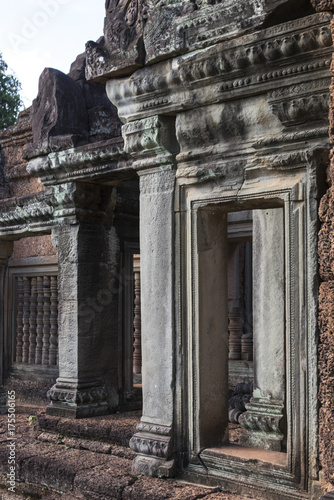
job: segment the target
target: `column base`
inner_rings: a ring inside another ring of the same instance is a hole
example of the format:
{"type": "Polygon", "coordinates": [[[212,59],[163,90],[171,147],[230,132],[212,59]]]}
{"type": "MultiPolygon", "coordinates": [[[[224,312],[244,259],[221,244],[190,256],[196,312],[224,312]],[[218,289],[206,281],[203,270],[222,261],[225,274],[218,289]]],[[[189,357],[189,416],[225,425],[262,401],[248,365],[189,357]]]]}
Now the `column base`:
{"type": "Polygon", "coordinates": [[[144,455],[137,455],[134,460],[132,466],[132,470],[134,474],[140,475],[144,475],[152,477],[167,478],[171,478],[175,477],[176,473],[176,467],[175,460],[170,460],[160,459],[156,457],[144,455]]]}
{"type": "Polygon", "coordinates": [[[0,415],[4,415],[7,414],[8,411],[6,401],[6,393],[5,391],[1,386],[0,391],[0,415]]]}
{"type": "Polygon", "coordinates": [[[172,440],[171,436],[172,430],[170,426],[153,424],[142,421],[137,427],[137,433],[130,439],[130,448],[138,454],[134,460],[132,468],[134,473],[155,477],[168,478],[174,477],[176,473],[175,459],[171,459],[172,451],[172,440]]]}
{"type": "Polygon", "coordinates": [[[247,435],[242,437],[242,444],[249,446],[274,451],[282,451],[282,443],[284,436],[280,428],[280,424],[282,420],[284,406],[282,401],[278,400],[272,400],[264,398],[254,398],[254,396],[246,406],[246,412],[239,417],[239,423],[248,431],[247,435]]]}
{"type": "Polygon", "coordinates": [[[50,402],[46,409],[47,415],[69,418],[84,418],[105,415],[110,412],[109,404],[107,400],[108,396],[107,390],[101,381],[79,382],[74,382],[58,379],[56,383],[50,390],[48,394],[50,402]]]}

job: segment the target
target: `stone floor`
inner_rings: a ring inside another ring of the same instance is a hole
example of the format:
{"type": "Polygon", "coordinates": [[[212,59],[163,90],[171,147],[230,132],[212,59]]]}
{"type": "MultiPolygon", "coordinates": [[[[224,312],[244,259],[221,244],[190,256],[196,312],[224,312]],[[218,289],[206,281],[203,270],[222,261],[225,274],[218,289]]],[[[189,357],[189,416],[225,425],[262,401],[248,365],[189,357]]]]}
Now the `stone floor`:
{"type": "Polygon", "coordinates": [[[214,489],[173,480],[165,480],[134,475],[131,470],[131,462],[134,454],[128,447],[129,438],[133,433],[141,412],[135,411],[92,419],[70,420],[47,416],[42,406],[20,403],[16,408],[14,436],[9,436],[7,415],[0,416],[0,498],[4,500],[25,499],[36,500],[40,499],[53,500],[61,498],[68,500],[80,499],[151,500],[167,499],[182,500],[204,499],[209,500],[225,500],[248,499],[245,497],[223,492],[219,488],[214,489]],[[17,471],[17,481],[14,494],[8,491],[8,478],[9,466],[8,461],[10,449],[7,445],[15,437],[15,459],[17,471]]]}

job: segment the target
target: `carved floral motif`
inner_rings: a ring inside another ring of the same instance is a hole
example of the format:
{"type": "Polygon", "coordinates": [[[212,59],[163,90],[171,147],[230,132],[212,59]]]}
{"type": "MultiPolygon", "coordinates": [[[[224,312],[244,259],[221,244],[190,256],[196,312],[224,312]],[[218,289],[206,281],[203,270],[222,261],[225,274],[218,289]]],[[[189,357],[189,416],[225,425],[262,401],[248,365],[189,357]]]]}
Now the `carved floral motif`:
{"type": "Polygon", "coordinates": [[[82,389],[77,388],[75,384],[67,383],[69,384],[62,384],[56,383],[50,390],[48,393],[48,397],[52,403],[56,403],[58,402],[79,405],[84,405],[105,402],[107,397],[107,392],[105,386],[99,386],[82,389]]]}

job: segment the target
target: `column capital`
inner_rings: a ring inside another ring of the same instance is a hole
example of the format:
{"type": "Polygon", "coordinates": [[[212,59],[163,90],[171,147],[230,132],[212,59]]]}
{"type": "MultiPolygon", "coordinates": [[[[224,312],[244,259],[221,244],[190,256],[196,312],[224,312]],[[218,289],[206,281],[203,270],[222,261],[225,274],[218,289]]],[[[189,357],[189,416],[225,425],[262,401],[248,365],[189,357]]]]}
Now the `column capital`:
{"type": "Polygon", "coordinates": [[[168,117],[156,115],[150,117],[128,123],[122,127],[122,133],[124,140],[124,150],[135,159],[134,168],[138,170],[143,169],[159,167],[174,164],[174,157],[179,152],[179,148],[175,133],[175,121],[173,117],[168,117]]]}
{"type": "Polygon", "coordinates": [[[86,220],[93,219],[99,219],[103,220],[111,217],[115,203],[115,197],[113,187],[88,183],[76,182],[67,182],[69,183],[59,184],[52,187],[51,199],[55,210],[54,213],[55,218],[72,220],[77,221],[82,219],[86,220]]]}

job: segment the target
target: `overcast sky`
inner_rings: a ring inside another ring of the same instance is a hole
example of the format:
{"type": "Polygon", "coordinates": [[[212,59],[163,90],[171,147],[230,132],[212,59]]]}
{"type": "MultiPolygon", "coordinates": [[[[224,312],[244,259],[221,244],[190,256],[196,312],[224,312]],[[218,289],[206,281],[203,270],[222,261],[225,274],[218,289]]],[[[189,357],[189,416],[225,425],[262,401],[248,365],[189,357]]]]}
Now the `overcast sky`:
{"type": "Polygon", "coordinates": [[[45,67],[52,67],[68,73],[71,63],[75,60],[76,56],[85,50],[85,43],[89,40],[97,40],[103,33],[103,25],[105,10],[105,0],[2,0],[1,5],[0,28],[0,50],[6,63],[22,84],[22,97],[27,108],[37,95],[39,75],[45,67]]]}

